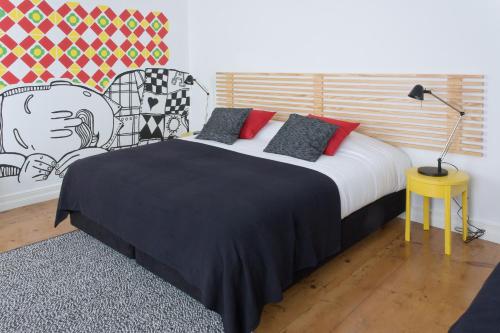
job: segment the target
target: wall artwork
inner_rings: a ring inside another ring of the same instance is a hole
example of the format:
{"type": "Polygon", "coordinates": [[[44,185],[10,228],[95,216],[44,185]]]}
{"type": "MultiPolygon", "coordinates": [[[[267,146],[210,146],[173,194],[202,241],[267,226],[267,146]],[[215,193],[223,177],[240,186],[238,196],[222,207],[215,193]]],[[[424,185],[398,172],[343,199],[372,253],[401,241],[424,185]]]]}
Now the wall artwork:
{"type": "Polygon", "coordinates": [[[107,7],[86,8],[78,3],[67,3],[58,8],[53,8],[44,0],[20,1],[0,0],[0,180],[15,176],[19,182],[36,182],[61,179],[71,163],[79,159],[108,151],[152,143],[175,137],[189,130],[188,116],[190,103],[189,89],[183,82],[188,73],[164,67],[169,57],[168,48],[164,41],[169,29],[167,16],[158,12],[144,13],[131,9],[118,13],[107,7]]]}
{"type": "Polygon", "coordinates": [[[75,2],[69,2],[57,7],[52,7],[47,0],[26,0],[20,1],[0,0],[0,87],[21,83],[46,82],[54,78],[63,78],[82,83],[98,91],[104,91],[116,74],[126,69],[134,69],[150,66],[165,66],[169,58],[169,50],[165,42],[169,29],[169,22],[166,15],[160,12],[143,13],[134,9],[128,9],[118,12],[107,6],[87,7],[75,2]]]}

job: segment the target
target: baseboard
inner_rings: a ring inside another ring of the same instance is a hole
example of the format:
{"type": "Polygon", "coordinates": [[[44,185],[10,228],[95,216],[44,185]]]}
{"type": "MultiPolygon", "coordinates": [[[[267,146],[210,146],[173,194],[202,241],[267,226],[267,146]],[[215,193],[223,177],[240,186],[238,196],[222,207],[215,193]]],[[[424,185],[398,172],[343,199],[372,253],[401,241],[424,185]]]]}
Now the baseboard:
{"type": "MultiPolygon", "coordinates": [[[[486,240],[500,244],[500,225],[492,221],[483,220],[470,217],[470,222],[477,227],[486,230],[486,233],[480,238],[486,240]]],[[[431,226],[440,228],[444,230],[444,210],[437,208],[432,208],[430,214],[431,226]]],[[[413,205],[412,207],[411,218],[413,222],[423,223],[423,206],[419,205],[413,205]]],[[[452,207],[452,230],[454,231],[455,226],[461,226],[462,222],[460,218],[456,214],[456,209],[452,207]]],[[[406,218],[404,213],[399,216],[402,218],[406,218]]]]}
{"type": "Polygon", "coordinates": [[[0,196],[0,211],[3,211],[15,208],[37,203],[53,199],[58,198],[60,191],[61,184],[59,183],[31,190],[28,190],[0,196]]]}

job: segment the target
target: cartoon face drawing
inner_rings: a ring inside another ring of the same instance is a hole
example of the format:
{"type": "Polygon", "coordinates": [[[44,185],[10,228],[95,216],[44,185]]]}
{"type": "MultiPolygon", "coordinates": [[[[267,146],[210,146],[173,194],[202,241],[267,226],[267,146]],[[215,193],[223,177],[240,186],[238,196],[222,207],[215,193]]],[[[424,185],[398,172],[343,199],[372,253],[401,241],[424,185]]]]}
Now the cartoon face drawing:
{"type": "Polygon", "coordinates": [[[111,139],[113,133],[114,115],[119,111],[120,106],[106,97],[88,88],[72,84],[66,81],[55,81],[47,86],[31,86],[12,89],[3,93],[3,98],[0,108],[2,119],[2,132],[1,130],[3,152],[21,154],[25,156],[36,153],[44,153],[57,160],[61,158],[69,151],[74,151],[79,149],[102,146],[111,139]]]}
{"type": "Polygon", "coordinates": [[[43,181],[53,178],[62,178],[72,163],[79,159],[113,150],[127,148],[157,142],[176,137],[189,129],[188,115],[190,104],[188,89],[183,86],[184,78],[188,73],[170,69],[148,69],[127,71],[118,75],[103,94],[90,88],[74,84],[68,81],[58,80],[46,85],[35,85],[23,86],[7,90],[0,94],[0,178],[16,176],[19,182],[30,181],[43,181]]]}

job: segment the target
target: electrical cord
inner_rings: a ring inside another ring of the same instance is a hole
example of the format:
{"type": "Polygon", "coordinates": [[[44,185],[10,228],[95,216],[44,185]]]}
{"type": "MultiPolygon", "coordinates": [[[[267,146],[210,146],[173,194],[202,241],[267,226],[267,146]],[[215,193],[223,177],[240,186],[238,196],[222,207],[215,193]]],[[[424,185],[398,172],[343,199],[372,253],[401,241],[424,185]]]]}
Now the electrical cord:
{"type": "Polygon", "coordinates": [[[455,171],[459,171],[459,168],[455,165],[451,163],[443,161],[442,160],[442,164],[446,164],[451,166],[457,170],[455,171]]]}
{"type": "MultiPolygon", "coordinates": [[[[468,243],[483,236],[487,230],[479,228],[470,223],[470,218],[471,217],[467,216],[468,232],[468,236],[466,240],[463,242],[468,243]]],[[[454,197],[453,200],[455,203],[459,208],[457,211],[458,218],[462,219],[463,217],[463,207],[454,197]]],[[[459,168],[455,165],[451,163],[447,162],[442,162],[442,164],[446,164],[451,166],[457,170],[455,171],[459,171],[459,168]]],[[[463,228],[458,226],[453,229],[457,232],[462,233],[463,228]]]]}
{"type": "MultiPolygon", "coordinates": [[[[470,219],[468,215],[467,217],[468,230],[468,234],[467,239],[463,242],[468,243],[483,236],[487,230],[479,228],[470,223],[470,219]]],[[[459,204],[459,203],[454,197],[453,199],[455,203],[456,203],[459,208],[457,212],[457,213],[459,217],[461,220],[463,215],[461,213],[463,209],[463,206],[459,204]]],[[[462,233],[463,228],[458,226],[453,229],[457,232],[462,233]]]]}

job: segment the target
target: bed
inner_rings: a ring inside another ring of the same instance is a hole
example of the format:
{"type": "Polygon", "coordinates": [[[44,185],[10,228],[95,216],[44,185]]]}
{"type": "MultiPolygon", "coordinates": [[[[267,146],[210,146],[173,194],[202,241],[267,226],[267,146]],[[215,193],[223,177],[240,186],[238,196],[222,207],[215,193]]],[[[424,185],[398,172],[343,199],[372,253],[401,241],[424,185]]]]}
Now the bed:
{"type": "Polygon", "coordinates": [[[56,225],[70,215],[72,224],[147,268],[221,315],[226,332],[249,332],[257,327],[264,304],[281,301],[284,290],[320,265],[402,213],[404,209],[404,171],[411,165],[408,156],[397,148],[356,132],[351,133],[335,156],[321,156],[317,162],[308,162],[285,156],[262,152],[263,148],[282,126],[283,122],[271,121],[253,140],[239,140],[233,145],[198,140],[192,137],[103,154],[75,162],[64,178],[56,220],[56,225]]]}

